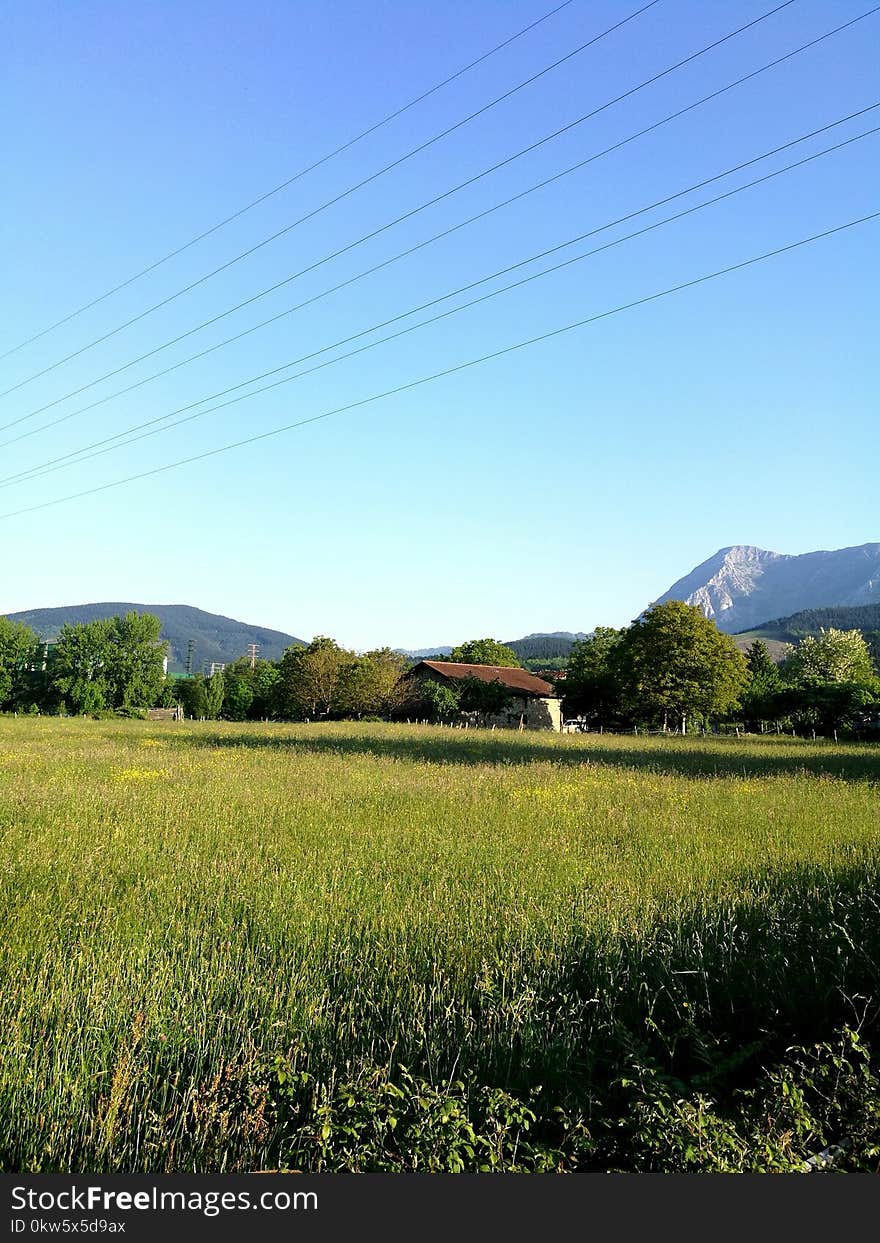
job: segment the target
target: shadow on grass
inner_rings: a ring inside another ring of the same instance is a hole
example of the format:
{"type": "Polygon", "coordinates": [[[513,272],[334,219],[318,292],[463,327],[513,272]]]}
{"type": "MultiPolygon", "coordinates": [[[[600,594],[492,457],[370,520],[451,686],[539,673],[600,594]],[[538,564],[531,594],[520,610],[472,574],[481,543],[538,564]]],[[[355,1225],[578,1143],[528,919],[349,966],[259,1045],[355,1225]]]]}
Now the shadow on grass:
{"type": "Polygon", "coordinates": [[[853,781],[880,781],[880,746],[852,746],[779,738],[760,740],[655,738],[648,746],[636,739],[613,741],[614,735],[578,740],[484,731],[426,731],[419,727],[398,727],[394,732],[380,725],[360,734],[328,725],[300,727],[295,735],[263,732],[213,733],[190,735],[179,741],[182,746],[284,750],[298,753],[388,757],[416,764],[524,766],[542,762],[563,766],[594,765],[697,777],[725,776],[826,775],[853,781]]]}
{"type": "MultiPolygon", "coordinates": [[[[382,1050],[379,1059],[443,1078],[462,1066],[482,1080],[524,1096],[540,1086],[554,1104],[587,1104],[609,1093],[612,1082],[638,1065],[675,1078],[683,1091],[701,1086],[719,1090],[754,1080],[758,1068],[783,1055],[787,1047],[830,1039],[843,1024],[861,1028],[866,1039],[880,1036],[880,929],[876,867],[868,865],[829,870],[809,866],[742,873],[742,898],[695,906],[645,926],[637,936],[574,932],[557,957],[558,968],[542,975],[525,1007],[517,985],[445,999],[430,1014],[427,1058],[425,1036],[401,1029],[400,1006],[393,989],[369,990],[369,1012],[350,1013],[352,999],[365,996],[363,963],[343,967],[330,984],[330,1004],[370,1046],[353,1050],[353,1062],[382,1050]]],[[[437,947],[413,945],[407,960],[406,981],[421,979],[429,998],[437,967],[437,947]]],[[[324,1051],[328,1072],[333,1064],[333,1049],[324,1051]]]]}

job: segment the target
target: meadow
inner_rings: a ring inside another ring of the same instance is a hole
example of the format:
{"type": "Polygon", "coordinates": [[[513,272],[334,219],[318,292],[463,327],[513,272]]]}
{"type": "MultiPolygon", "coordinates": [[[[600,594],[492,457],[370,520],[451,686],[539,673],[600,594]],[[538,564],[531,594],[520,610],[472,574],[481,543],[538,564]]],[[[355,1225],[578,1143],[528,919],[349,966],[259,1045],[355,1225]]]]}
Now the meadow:
{"type": "Polygon", "coordinates": [[[372,723],[303,725],[152,722],[0,717],[0,1168],[7,1171],[500,1170],[799,1170],[808,1156],[833,1144],[836,1169],[872,1169],[880,1156],[880,748],[783,738],[709,739],[509,733],[372,723]]]}

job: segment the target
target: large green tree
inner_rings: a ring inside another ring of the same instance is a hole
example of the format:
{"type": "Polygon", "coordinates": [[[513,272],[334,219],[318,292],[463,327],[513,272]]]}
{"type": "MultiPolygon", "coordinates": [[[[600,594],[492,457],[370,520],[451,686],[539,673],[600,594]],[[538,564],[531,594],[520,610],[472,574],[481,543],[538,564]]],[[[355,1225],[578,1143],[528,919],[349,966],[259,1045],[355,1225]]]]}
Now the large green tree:
{"type": "Polygon", "coordinates": [[[507,667],[520,667],[520,662],[512,649],[492,638],[486,638],[468,641],[454,648],[448,657],[449,661],[463,663],[507,667]]]}
{"type": "Polygon", "coordinates": [[[223,717],[230,720],[243,721],[249,718],[255,695],[250,660],[245,657],[227,664],[223,672],[224,687],[223,708],[223,717]]]}
{"type": "Polygon", "coordinates": [[[675,600],[653,606],[622,635],[616,657],[626,700],[634,717],[664,722],[674,720],[685,734],[689,717],[727,714],[734,708],[747,679],[747,662],[731,637],[723,633],[695,607],[675,600]]]}
{"type": "Polygon", "coordinates": [[[168,651],[168,644],[160,640],[161,620],[153,614],[129,612],[122,616],[115,616],[110,620],[107,674],[111,704],[115,708],[149,708],[155,705],[161,694],[165,677],[163,663],[168,651]]]}
{"type": "Polygon", "coordinates": [[[110,667],[112,656],[111,638],[114,620],[101,618],[88,622],[62,625],[57,642],[51,652],[49,663],[49,676],[50,690],[56,701],[66,704],[74,713],[96,712],[112,706],[110,667]]]}
{"type": "Polygon", "coordinates": [[[403,697],[402,678],[409,665],[408,658],[386,647],[370,651],[349,661],[341,670],[337,694],[337,710],[348,716],[360,717],[366,715],[389,716],[399,707],[403,697]]]}
{"type": "Polygon", "coordinates": [[[290,647],[283,655],[279,665],[279,678],[275,689],[278,714],[283,717],[327,717],[339,710],[343,673],[356,658],[353,653],[342,648],[332,639],[324,636],[318,636],[307,646],[290,647]]]}
{"type": "Polygon", "coordinates": [[[878,677],[865,635],[856,629],[846,631],[830,628],[822,630],[819,636],[809,636],[803,639],[786,658],[783,669],[787,682],[797,685],[809,684],[822,685],[849,683],[871,685],[878,677]]]}
{"type": "Polygon", "coordinates": [[[48,675],[51,696],[56,703],[64,702],[75,712],[93,712],[105,709],[133,709],[153,707],[161,696],[165,680],[163,661],[168,646],[160,640],[161,621],[153,615],[130,612],[123,616],[98,619],[89,622],[63,625],[50,657],[48,675]]]}

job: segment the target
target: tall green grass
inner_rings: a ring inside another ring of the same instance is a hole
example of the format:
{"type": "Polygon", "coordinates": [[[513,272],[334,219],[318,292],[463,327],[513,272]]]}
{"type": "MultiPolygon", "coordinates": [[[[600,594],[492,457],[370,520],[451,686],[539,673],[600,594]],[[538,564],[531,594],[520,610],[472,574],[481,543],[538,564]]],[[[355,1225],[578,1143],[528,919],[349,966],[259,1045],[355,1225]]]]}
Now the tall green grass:
{"type": "MultiPolygon", "coordinates": [[[[241,725],[0,719],[0,1168],[30,1170],[243,1170],[273,1168],[795,1168],[810,1150],[866,1126],[876,1097],[870,1054],[880,998],[878,750],[786,739],[708,740],[539,735],[379,725],[241,725]],[[847,1105],[829,1089],[791,1120],[790,1093],[823,1076],[790,1069],[816,1058],[848,1085],[847,1105]],[[712,1122],[691,1156],[692,1107],[712,1122]],[[825,1042],[825,1053],[787,1054],[825,1042]]],[[[865,1166],[871,1145],[859,1140],[849,1161],[865,1166]]]]}

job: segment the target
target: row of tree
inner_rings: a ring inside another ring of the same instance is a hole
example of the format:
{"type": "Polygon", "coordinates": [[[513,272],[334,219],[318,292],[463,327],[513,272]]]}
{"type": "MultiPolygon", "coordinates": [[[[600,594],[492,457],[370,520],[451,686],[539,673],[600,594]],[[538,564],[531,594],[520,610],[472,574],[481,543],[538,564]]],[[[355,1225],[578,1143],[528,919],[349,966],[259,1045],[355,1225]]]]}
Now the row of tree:
{"type": "MultiPolygon", "coordinates": [[[[287,650],[278,662],[238,659],[210,677],[168,678],[165,672],[167,645],[160,639],[160,620],[150,614],[132,614],[62,627],[56,644],[44,646],[29,627],[0,618],[0,710],[83,713],[128,712],[180,703],[188,717],[214,719],[311,719],[423,717],[450,722],[465,713],[485,719],[503,712],[512,696],[501,681],[466,677],[454,683],[441,679],[411,682],[405,678],[412,661],[387,647],[358,655],[324,636],[287,650]]],[[[830,629],[801,641],[777,666],[760,640],[745,654],[695,607],[674,600],[651,608],[626,629],[601,628],[574,644],[565,674],[556,681],[566,715],[609,728],[647,724],[686,732],[693,725],[735,720],[754,730],[770,722],[826,732],[839,728],[859,729],[880,713],[880,679],[872,654],[861,632],[830,629]]],[[[493,639],[479,639],[456,647],[447,659],[466,665],[519,666],[515,652],[493,639]]]]}
{"type": "Polygon", "coordinates": [[[173,701],[173,688],[164,675],[168,645],[160,640],[161,621],[153,615],[130,612],[125,615],[62,626],[56,644],[43,644],[28,626],[0,617],[0,709],[57,713],[99,713],[105,711],[127,712],[173,701]]]}
{"type": "Polygon", "coordinates": [[[200,675],[176,681],[176,692],[187,716],[238,720],[271,718],[291,719],[388,717],[394,715],[405,697],[401,679],[411,664],[406,657],[387,648],[360,654],[342,648],[332,639],[319,635],[309,645],[289,648],[278,663],[241,658],[207,678],[200,675]]]}
{"type": "Polygon", "coordinates": [[[689,722],[736,721],[757,732],[770,724],[829,733],[838,728],[862,729],[880,714],[880,676],[863,633],[828,629],[791,647],[779,665],[772,660],[765,642],[756,640],[744,656],[730,636],[722,633],[695,608],[675,600],[653,607],[627,629],[600,628],[573,647],[562,683],[567,715],[579,715],[588,722],[612,728],[644,723],[686,731],[689,722]]]}

